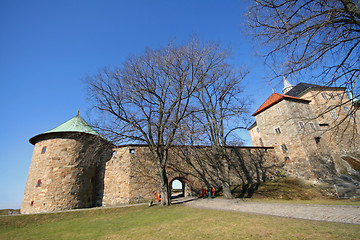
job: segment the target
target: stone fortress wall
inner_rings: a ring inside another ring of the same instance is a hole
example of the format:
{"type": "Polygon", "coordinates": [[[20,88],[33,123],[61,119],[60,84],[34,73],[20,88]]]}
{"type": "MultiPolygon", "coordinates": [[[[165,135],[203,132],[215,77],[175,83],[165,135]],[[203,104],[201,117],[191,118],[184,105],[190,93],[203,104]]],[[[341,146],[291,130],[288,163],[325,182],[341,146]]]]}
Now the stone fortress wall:
{"type": "MultiPolygon", "coordinates": [[[[62,133],[41,134],[36,140],[23,200],[21,210],[23,214],[46,212],[98,206],[112,206],[121,204],[154,200],[155,193],[159,192],[160,186],[156,164],[152,159],[148,147],[143,145],[130,145],[115,147],[106,143],[101,137],[85,133],[62,133]]],[[[217,175],[218,169],[214,168],[213,163],[206,160],[206,154],[209,150],[208,147],[199,147],[184,149],[186,147],[173,147],[170,152],[167,171],[170,185],[173,180],[178,179],[183,183],[183,192],[184,196],[198,195],[203,187],[212,186],[219,190],[221,184],[217,175]]],[[[232,157],[231,177],[232,183],[250,182],[261,181],[271,177],[278,170],[272,148],[260,147],[229,147],[228,151],[232,157]]]]}

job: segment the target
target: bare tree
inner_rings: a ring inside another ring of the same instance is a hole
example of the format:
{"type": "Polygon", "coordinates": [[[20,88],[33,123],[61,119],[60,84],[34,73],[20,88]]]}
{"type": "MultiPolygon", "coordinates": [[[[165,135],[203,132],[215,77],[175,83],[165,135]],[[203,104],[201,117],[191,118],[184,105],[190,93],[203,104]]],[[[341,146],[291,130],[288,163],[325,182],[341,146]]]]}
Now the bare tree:
{"type": "Polygon", "coordinates": [[[360,52],[360,9],[358,0],[289,0],[285,1],[281,0],[252,0],[253,4],[249,11],[250,27],[254,30],[255,38],[260,40],[267,46],[264,49],[267,62],[274,66],[275,76],[284,75],[297,75],[311,69],[315,71],[321,83],[327,86],[344,86],[354,92],[356,97],[359,93],[359,85],[357,82],[360,72],[360,63],[359,58],[360,52]],[[278,64],[273,65],[273,61],[278,64]]]}
{"type": "Polygon", "coordinates": [[[202,132],[196,131],[197,142],[210,145],[210,152],[206,155],[211,159],[212,165],[216,167],[225,198],[232,198],[230,187],[230,169],[229,158],[226,150],[228,137],[237,129],[247,129],[242,124],[241,119],[246,111],[245,102],[241,97],[242,90],[240,83],[248,72],[241,70],[237,70],[231,65],[226,62],[226,55],[224,55],[220,64],[199,81],[199,90],[194,93],[198,103],[193,107],[197,110],[192,113],[192,119],[195,120],[192,124],[201,126],[196,128],[202,132]]]}
{"type": "Polygon", "coordinates": [[[207,77],[221,62],[224,54],[217,44],[200,44],[198,40],[193,39],[187,44],[176,46],[170,43],[167,47],[156,50],[147,50],[142,56],[130,57],[121,68],[106,69],[98,74],[88,78],[89,93],[93,101],[94,108],[100,111],[103,121],[99,121],[98,127],[105,132],[107,137],[116,143],[143,143],[147,144],[155,162],[160,177],[161,205],[170,205],[170,193],[166,170],[169,149],[174,143],[180,126],[191,111],[189,107],[194,94],[203,78],[207,77]]]}

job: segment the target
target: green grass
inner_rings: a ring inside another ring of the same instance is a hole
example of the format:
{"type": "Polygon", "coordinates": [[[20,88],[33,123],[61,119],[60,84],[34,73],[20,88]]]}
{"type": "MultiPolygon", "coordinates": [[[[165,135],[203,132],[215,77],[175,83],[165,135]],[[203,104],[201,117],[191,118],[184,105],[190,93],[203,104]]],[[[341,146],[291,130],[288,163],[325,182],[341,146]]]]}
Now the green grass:
{"type": "Polygon", "coordinates": [[[357,239],[360,234],[360,229],[359,225],[332,223],[301,220],[220,211],[205,210],[189,208],[183,206],[155,207],[138,206],[138,207],[103,209],[97,209],[82,211],[47,214],[8,216],[0,216],[0,239],[357,239]]]}

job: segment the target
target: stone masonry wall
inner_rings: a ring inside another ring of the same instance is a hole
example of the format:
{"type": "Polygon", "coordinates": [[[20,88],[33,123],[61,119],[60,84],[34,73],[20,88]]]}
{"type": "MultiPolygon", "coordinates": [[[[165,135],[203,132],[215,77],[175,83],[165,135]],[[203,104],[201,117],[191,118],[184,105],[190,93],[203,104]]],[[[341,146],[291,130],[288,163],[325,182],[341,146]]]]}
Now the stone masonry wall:
{"type": "Polygon", "coordinates": [[[21,209],[21,213],[31,213],[48,212],[68,209],[89,207],[93,205],[94,197],[94,185],[96,169],[89,156],[85,157],[84,152],[91,147],[87,138],[86,141],[82,141],[78,134],[68,134],[59,136],[48,136],[38,141],[35,145],[26,185],[21,209]],[[46,147],[45,151],[42,149],[46,147]]]}
{"type": "MultiPolygon", "coordinates": [[[[115,148],[115,153],[111,159],[106,165],[104,184],[104,190],[103,205],[107,206],[133,202],[141,202],[155,199],[155,193],[160,192],[160,183],[156,163],[153,159],[148,147],[134,145],[115,148]]],[[[207,159],[205,153],[210,150],[207,148],[197,148],[175,147],[169,150],[169,158],[167,170],[169,184],[175,179],[179,179],[185,185],[184,194],[189,195],[198,195],[203,187],[209,186],[213,186],[217,189],[221,187],[218,174],[219,169],[214,166],[210,159],[207,159]]],[[[234,147],[228,149],[231,163],[231,183],[254,182],[263,181],[270,178],[278,172],[280,168],[278,167],[271,148],[248,148],[234,147]]]]}

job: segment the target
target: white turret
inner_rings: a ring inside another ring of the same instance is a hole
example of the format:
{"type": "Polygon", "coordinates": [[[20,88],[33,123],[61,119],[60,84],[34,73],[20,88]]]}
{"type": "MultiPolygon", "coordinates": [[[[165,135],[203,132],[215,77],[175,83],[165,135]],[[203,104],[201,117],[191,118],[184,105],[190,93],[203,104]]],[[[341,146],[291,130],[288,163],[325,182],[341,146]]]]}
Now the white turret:
{"type": "Polygon", "coordinates": [[[285,77],[286,76],[283,76],[284,86],[283,90],[281,91],[285,94],[289,91],[295,86],[291,84],[285,77]]]}

